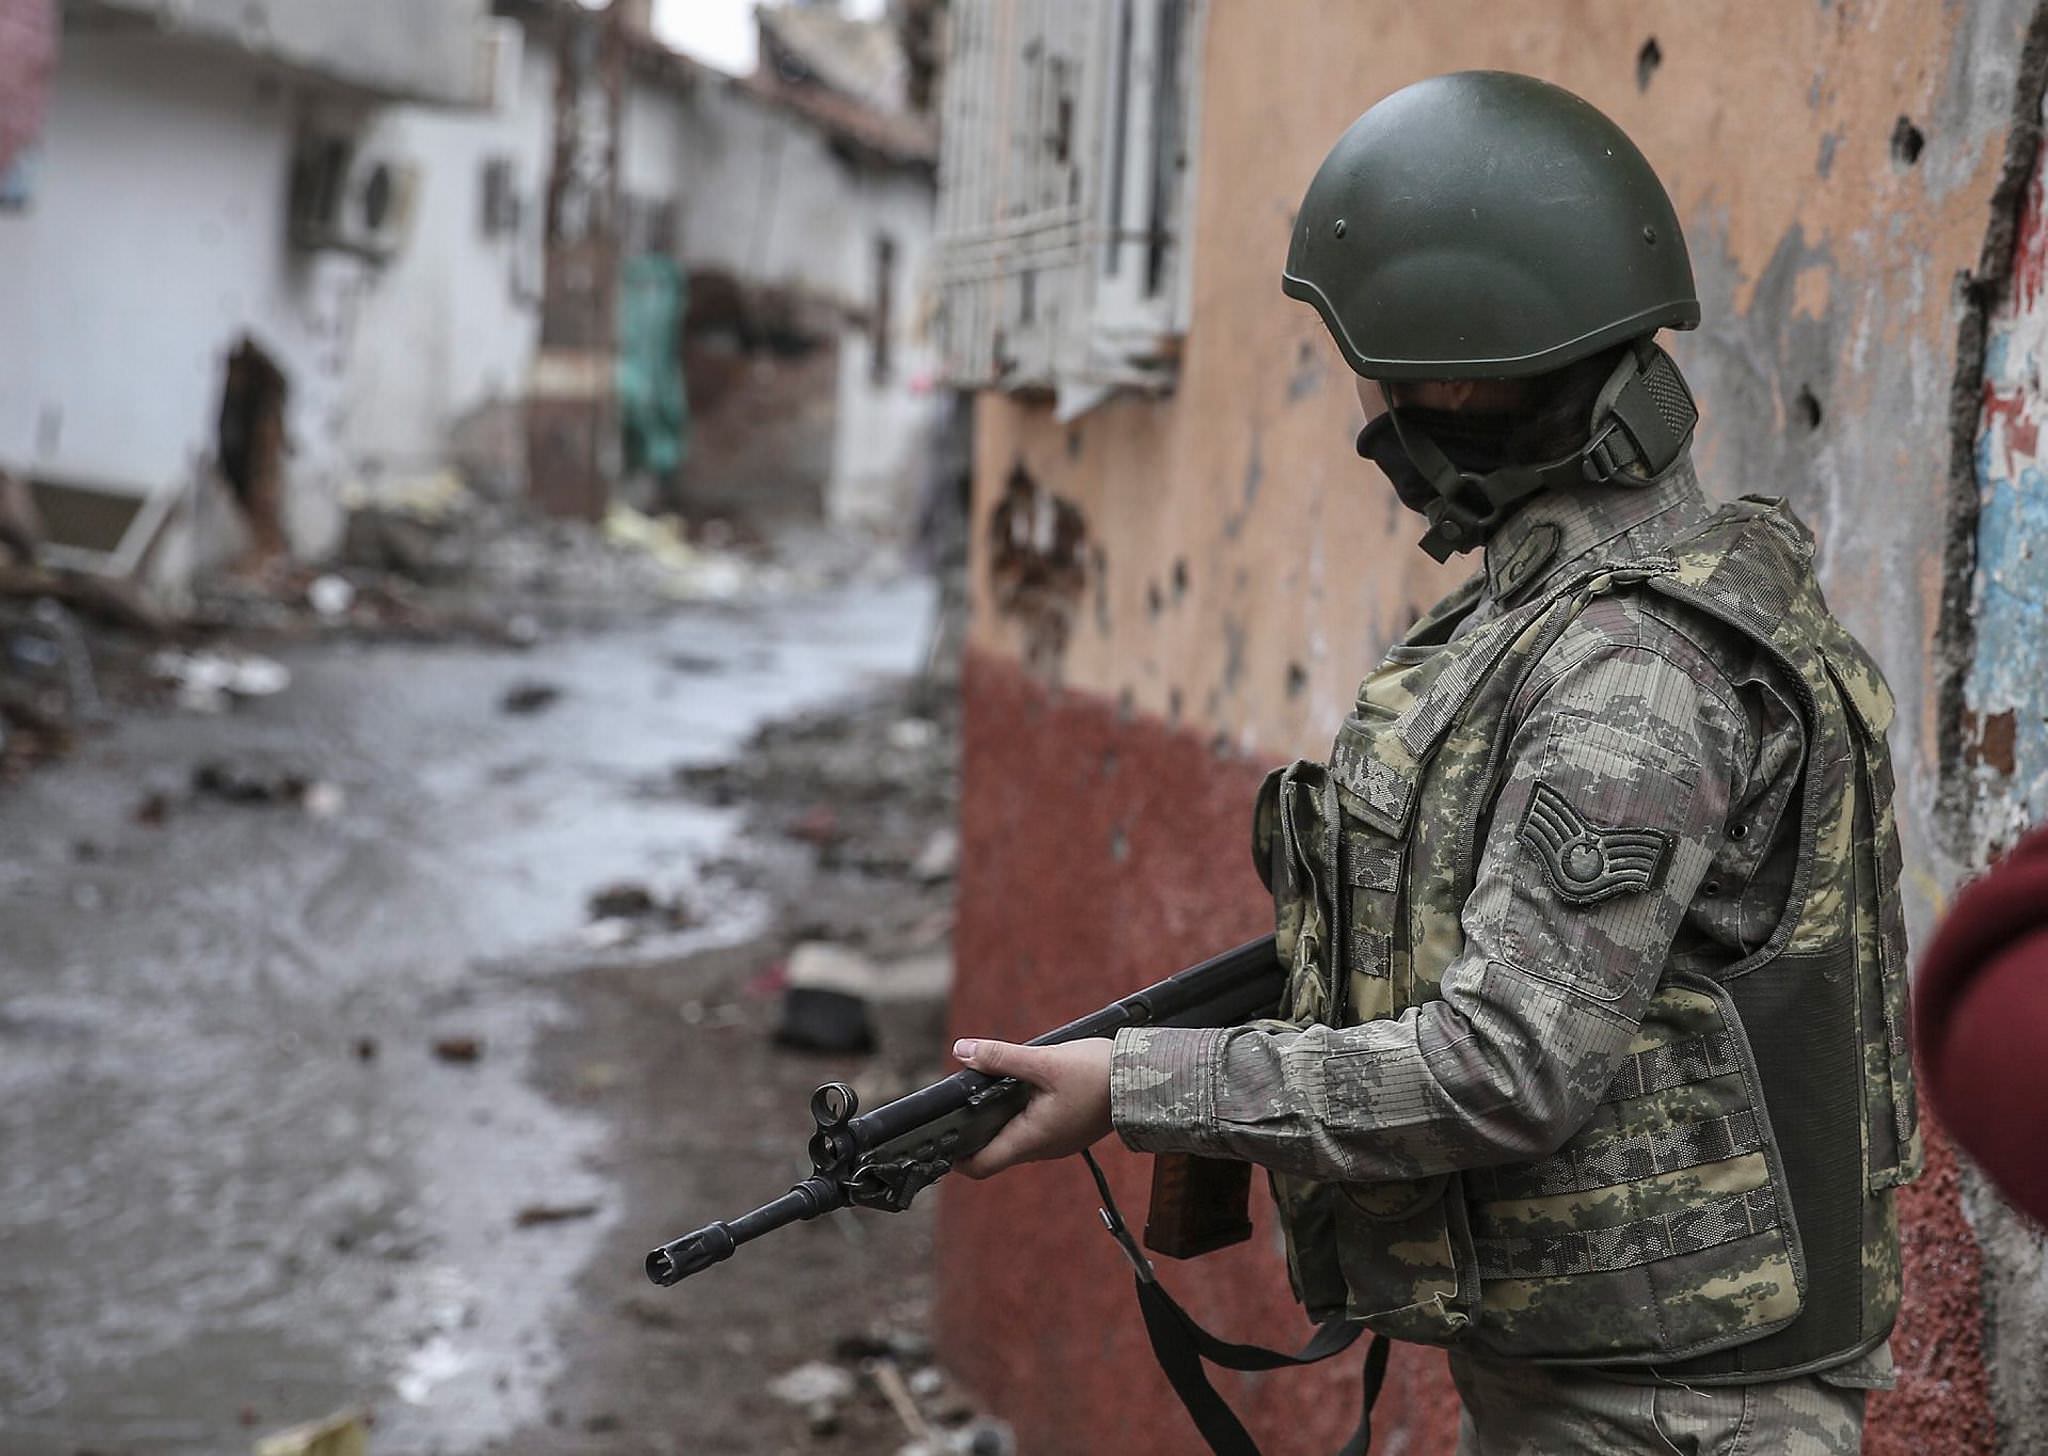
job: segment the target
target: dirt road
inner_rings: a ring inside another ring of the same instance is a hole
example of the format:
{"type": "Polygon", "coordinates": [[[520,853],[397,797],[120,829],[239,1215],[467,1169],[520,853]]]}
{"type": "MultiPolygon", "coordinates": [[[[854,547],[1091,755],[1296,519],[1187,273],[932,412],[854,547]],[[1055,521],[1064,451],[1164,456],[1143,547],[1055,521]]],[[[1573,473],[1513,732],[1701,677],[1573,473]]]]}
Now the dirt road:
{"type": "Polygon", "coordinates": [[[260,1433],[355,1403],[374,1412],[376,1453],[893,1451],[905,1435],[857,1402],[823,1441],[762,1386],[788,1367],[919,1323],[928,1212],[835,1219],[791,1231],[770,1253],[667,1292],[644,1283],[638,1261],[650,1245],[774,1195],[800,1170],[804,1104],[815,1081],[875,1069],[771,1048],[777,1002],[763,971],[789,936],[763,883],[777,862],[731,871],[746,803],[712,806],[674,792],[674,766],[727,758],[762,723],[907,671],[921,651],[930,592],[903,585],[854,587],[762,610],[708,609],[513,650],[461,645],[313,645],[285,653],[293,688],[224,717],[139,716],[0,798],[0,1449],[12,1456],[243,1452],[260,1433]],[[588,923],[591,892],[624,879],[681,900],[691,924],[647,939],[588,923]],[[257,785],[295,779],[282,803],[243,803],[192,787],[208,762],[257,785]]]}

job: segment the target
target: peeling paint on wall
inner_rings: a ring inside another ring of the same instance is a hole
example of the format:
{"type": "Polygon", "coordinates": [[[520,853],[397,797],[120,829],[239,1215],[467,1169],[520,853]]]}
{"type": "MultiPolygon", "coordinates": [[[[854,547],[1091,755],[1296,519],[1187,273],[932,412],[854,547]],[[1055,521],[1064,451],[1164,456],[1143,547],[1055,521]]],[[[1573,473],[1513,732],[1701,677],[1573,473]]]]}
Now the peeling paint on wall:
{"type": "Polygon", "coordinates": [[[1978,508],[1973,606],[1975,641],[1965,698],[1965,756],[1973,781],[1973,839],[1989,859],[2028,825],[2048,815],[2048,473],[2044,473],[2041,434],[2048,407],[2042,372],[2048,364],[2048,216],[2044,216],[2044,180],[2038,165],[2029,183],[2016,239],[2009,296],[1990,320],[1984,360],[1982,416],[1976,439],[1978,508]]]}

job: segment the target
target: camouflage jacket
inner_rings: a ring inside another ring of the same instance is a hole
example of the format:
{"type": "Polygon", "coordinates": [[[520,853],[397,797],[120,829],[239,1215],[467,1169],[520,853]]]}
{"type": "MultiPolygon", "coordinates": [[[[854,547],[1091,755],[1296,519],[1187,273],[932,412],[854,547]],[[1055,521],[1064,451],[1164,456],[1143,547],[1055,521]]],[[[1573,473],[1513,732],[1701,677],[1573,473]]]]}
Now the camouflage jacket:
{"type": "Polygon", "coordinates": [[[1275,1172],[1297,1290],[1319,1318],[1342,1313],[1402,1336],[1528,1358],[1655,1364],[1711,1380],[1836,1364],[1880,1343],[1896,1304],[1896,1241],[1888,1193],[1918,1155],[1897,1020],[1903,1013],[1903,929],[1884,920],[1877,881],[1897,878],[1881,679],[1818,601],[1801,528],[1759,504],[1716,513],[1684,465],[1641,492],[1600,488],[1538,497],[1489,542],[1485,573],[1426,616],[1367,681],[1330,761],[1277,771],[1262,799],[1283,949],[1293,963],[1286,1021],[1213,1031],[1140,1030],[1119,1036],[1112,1071],[1113,1121],[1130,1146],[1249,1159],[1275,1172]],[[1776,1061],[1846,1069],[1829,1095],[1862,1102],[1814,1138],[1773,1135],[1766,1094],[1785,1078],[1776,1061]],[[1806,1027],[1826,1046],[1778,1048],[1738,1010],[1728,987],[1778,996],[1760,1019],[1806,1027]],[[1844,1165],[1826,1139],[1860,1144],[1869,1178],[1813,1193],[1808,1167],[1844,1165]],[[1829,1331],[1798,1317],[1825,1283],[1829,1331]],[[1852,762],[1884,781],[1859,792],[1852,762]]]}

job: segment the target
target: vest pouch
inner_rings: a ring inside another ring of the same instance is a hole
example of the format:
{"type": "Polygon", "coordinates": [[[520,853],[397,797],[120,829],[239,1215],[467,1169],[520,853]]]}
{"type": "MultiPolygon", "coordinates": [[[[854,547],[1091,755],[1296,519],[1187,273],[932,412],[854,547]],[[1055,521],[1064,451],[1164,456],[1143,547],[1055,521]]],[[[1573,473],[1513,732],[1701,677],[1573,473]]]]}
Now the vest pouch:
{"type": "MultiPolygon", "coordinates": [[[[1648,1006],[1638,1037],[1591,1117],[1554,1155],[1539,1162],[1477,1170],[1465,1176],[1484,1297],[1474,1343],[1499,1358],[1611,1364],[1677,1361],[1761,1338],[1785,1327],[1801,1313],[1807,1281],[1800,1229],[1794,1225],[1779,1138],[1766,1112],[1767,1087],[1735,996],[1708,978],[1677,973],[1648,1006]]],[[[1777,1023],[1800,1029],[1806,1021],[1797,1005],[1771,1007],[1777,1023]]]]}
{"type": "Polygon", "coordinates": [[[1340,878],[1337,873],[1336,790],[1323,764],[1299,760],[1266,776],[1255,805],[1253,829],[1254,860],[1274,899],[1277,957],[1287,970],[1287,983],[1278,1009],[1279,1018],[1297,1025],[1336,1024],[1342,1009],[1340,918],[1343,912],[1340,878]]]}
{"type": "Polygon", "coordinates": [[[1480,1296],[1477,1270],[1460,1174],[1447,1174],[1419,1180],[1336,1186],[1332,1206],[1337,1259],[1347,1293],[1345,1314],[1392,1338],[1433,1345],[1457,1344],[1476,1317],[1480,1296]]]}

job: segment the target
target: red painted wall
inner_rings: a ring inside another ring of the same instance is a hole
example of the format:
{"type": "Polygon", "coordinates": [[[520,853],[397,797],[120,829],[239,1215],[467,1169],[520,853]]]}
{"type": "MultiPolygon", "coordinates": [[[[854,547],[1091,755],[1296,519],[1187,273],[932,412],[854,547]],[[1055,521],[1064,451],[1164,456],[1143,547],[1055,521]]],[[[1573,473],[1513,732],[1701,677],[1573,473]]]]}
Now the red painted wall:
{"type": "MultiPolygon", "coordinates": [[[[1016,1037],[1033,1033],[1270,927],[1270,907],[1249,863],[1250,801],[1266,765],[1215,752],[1199,737],[1093,697],[1050,688],[1004,657],[972,652],[966,665],[962,876],[955,953],[963,969],[952,1010],[956,1033],[1016,1037]]],[[[1157,1456],[1197,1449],[1195,1435],[1149,1355],[1124,1262],[1098,1224],[1086,1169],[1075,1160],[1020,1169],[990,1183],[943,1186],[938,1245],[941,1332],[945,1359],[1017,1427],[1025,1456],[1096,1452],[1157,1456]]],[[[1961,1456],[1994,1449],[1982,1344],[1977,1246],[1959,1211],[1956,1161],[1939,1137],[1932,1139],[1929,1175],[1906,1195],[1906,1305],[1895,1346],[1903,1387],[1874,1401],[1868,1450],[1874,1456],[1961,1456]]],[[[1289,1296],[1275,1227],[1263,1192],[1254,1192],[1256,1234],[1249,1244],[1180,1266],[1163,1260],[1167,1285],[1219,1335],[1293,1348],[1309,1328],[1289,1296]]],[[[1357,1356],[1312,1371],[1216,1378],[1272,1456],[1336,1450],[1357,1416],[1357,1356]]],[[[1438,1353],[1400,1348],[1376,1423],[1378,1452],[1446,1456],[1455,1448],[1457,1403],[1438,1353]]],[[[1142,1222],[1150,1162],[1108,1141],[1103,1160],[1130,1220],[1142,1222]]]]}
{"type": "MultiPolygon", "coordinates": [[[[1249,805],[1266,765],[1216,755],[1199,739],[1092,697],[1051,692],[1005,659],[972,653],[966,663],[962,882],[954,955],[963,968],[952,1008],[956,1032],[1016,1037],[1043,1029],[1270,928],[1270,904],[1250,865],[1249,805]]],[[[944,1358],[1018,1428],[1025,1456],[1093,1452],[1161,1456],[1197,1448],[1194,1434],[1150,1356],[1124,1261],[1100,1226],[1086,1169],[1071,1160],[1022,1168],[986,1184],[944,1184],[937,1239],[944,1358]]],[[[1267,1196],[1255,1189],[1253,1241],[1184,1265],[1163,1260],[1165,1282],[1197,1318],[1224,1337],[1296,1348],[1310,1329],[1291,1299],[1267,1196]]],[[[1357,1356],[1308,1371],[1216,1378],[1269,1453],[1326,1452],[1338,1447],[1357,1419],[1357,1356]]],[[[1439,1354],[1410,1348],[1397,1353],[1377,1424],[1409,1433],[1413,1444],[1378,1443],[1377,1451],[1448,1452],[1454,1444],[1457,1408],[1439,1354]]],[[[1102,1159],[1129,1219],[1143,1222],[1151,1162],[1108,1141],[1102,1159]]]]}

